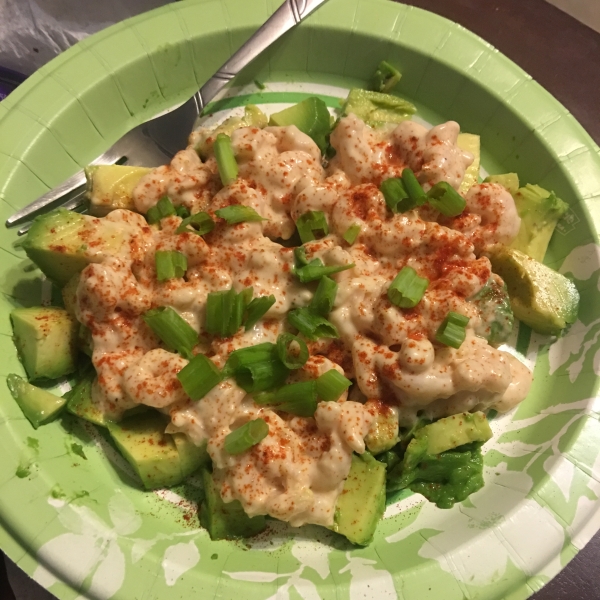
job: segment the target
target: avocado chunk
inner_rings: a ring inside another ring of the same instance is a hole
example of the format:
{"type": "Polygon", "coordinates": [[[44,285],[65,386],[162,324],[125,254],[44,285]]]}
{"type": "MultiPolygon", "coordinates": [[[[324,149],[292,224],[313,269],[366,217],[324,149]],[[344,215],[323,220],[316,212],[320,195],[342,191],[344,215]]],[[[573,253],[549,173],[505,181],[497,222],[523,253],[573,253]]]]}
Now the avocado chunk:
{"type": "Polygon", "coordinates": [[[453,415],[415,429],[412,437],[405,450],[401,462],[393,461],[388,468],[387,485],[388,492],[407,488],[416,493],[420,493],[440,508],[450,508],[457,502],[461,502],[483,486],[483,461],[481,453],[481,445],[491,437],[492,433],[486,418],[482,412],[453,415]]]}
{"type": "Polygon", "coordinates": [[[184,433],[173,433],[172,436],[178,451],[180,459],[180,467],[182,478],[186,478],[201,467],[210,463],[210,458],[206,449],[206,442],[201,446],[196,446],[184,433]]]}
{"type": "Polygon", "coordinates": [[[244,511],[240,502],[236,500],[228,503],[223,502],[218,488],[208,468],[202,468],[201,475],[204,488],[205,498],[200,508],[200,523],[209,533],[212,540],[233,539],[255,536],[266,528],[266,521],[264,516],[249,517],[244,511]]]}
{"type": "Polygon", "coordinates": [[[387,123],[399,123],[410,118],[410,116],[416,112],[416,107],[411,103],[401,98],[387,94],[356,88],[351,89],[342,109],[344,115],[354,114],[361,119],[371,127],[377,127],[387,123]]]}
{"type": "Polygon", "coordinates": [[[519,176],[515,173],[508,173],[502,174],[491,175],[485,178],[483,183],[497,183],[501,185],[506,188],[509,193],[514,196],[517,192],[519,188],[519,176]]]}
{"type": "Polygon", "coordinates": [[[372,454],[377,455],[389,450],[397,444],[399,440],[399,422],[397,410],[378,401],[370,400],[365,405],[366,409],[372,408],[375,412],[375,417],[372,422],[365,440],[366,445],[368,449],[372,454]]]}
{"type": "Polygon", "coordinates": [[[520,251],[537,261],[542,262],[554,230],[558,222],[568,209],[568,204],[559,198],[552,192],[535,185],[527,184],[526,186],[519,188],[513,196],[518,213],[521,218],[521,225],[517,236],[509,246],[520,251]]]}
{"type": "Polygon", "coordinates": [[[202,129],[198,132],[199,136],[196,141],[195,150],[205,160],[210,153],[214,142],[217,136],[222,133],[230,137],[233,132],[237,129],[248,127],[264,128],[268,121],[267,117],[259,108],[254,105],[247,105],[244,110],[244,115],[240,117],[233,116],[228,118],[222,123],[214,129],[202,129]]]}
{"type": "Polygon", "coordinates": [[[330,132],[331,128],[331,118],[325,102],[319,98],[315,97],[310,97],[293,106],[273,114],[270,116],[269,125],[274,126],[289,126],[294,125],[302,132],[312,138],[322,152],[324,152],[327,146],[327,136],[330,132]]]}
{"type": "Polygon", "coordinates": [[[107,427],[107,419],[101,407],[93,400],[92,393],[92,386],[96,376],[94,368],[91,365],[83,371],[80,378],[71,390],[70,390],[62,397],[67,401],[66,410],[72,414],[92,423],[103,427],[107,427]]]}
{"type": "Polygon", "coordinates": [[[66,403],[65,398],[58,397],[51,393],[45,390],[30,384],[16,374],[9,374],[7,377],[7,384],[10,391],[25,416],[30,422],[35,429],[55,419],[63,409],[66,403]]]}
{"type": "Polygon", "coordinates": [[[32,307],[12,310],[11,317],[15,344],[24,367],[30,380],[53,379],[69,374],[76,369],[77,355],[77,340],[78,324],[65,309],[53,307],[32,307]]]}
{"type": "Polygon", "coordinates": [[[415,433],[415,440],[427,439],[427,446],[425,452],[430,455],[436,455],[441,453],[472,442],[487,442],[492,436],[492,432],[484,412],[479,411],[474,413],[461,413],[440,419],[433,423],[424,426],[415,433]]]}
{"type": "Polygon", "coordinates": [[[65,310],[74,318],[76,318],[77,290],[80,278],[80,273],[76,273],[64,286],[61,291],[62,298],[65,310]]]}
{"type": "Polygon", "coordinates": [[[133,191],[143,176],[150,172],[151,168],[122,165],[90,165],[85,170],[87,185],[87,196],[89,200],[89,209],[91,214],[99,217],[104,216],[113,210],[119,209],[136,210],[133,198],[133,191]]]}
{"type": "Polygon", "coordinates": [[[489,256],[493,269],[506,283],[513,312],[516,317],[535,331],[542,334],[557,335],[569,324],[577,319],[579,300],[579,293],[573,282],[560,274],[516,249],[500,247],[491,249],[489,256]]]}
{"type": "Polygon", "coordinates": [[[353,454],[351,467],[342,492],[337,500],[333,530],[343,535],[351,542],[358,545],[368,545],[373,538],[377,525],[385,510],[386,484],[386,469],[384,464],[378,461],[369,453],[365,452],[361,455],[353,454]]]}
{"type": "MultiPolygon", "coordinates": [[[[125,458],[133,467],[139,476],[145,488],[150,490],[165,487],[170,487],[181,483],[190,473],[190,466],[193,462],[191,457],[192,449],[186,446],[180,454],[179,448],[172,435],[165,433],[165,429],[169,421],[167,417],[155,411],[149,411],[128,417],[117,423],[107,421],[108,430],[113,440],[125,458]]],[[[195,451],[199,457],[205,460],[206,449],[197,447],[195,451]]]]}
{"type": "Polygon", "coordinates": [[[84,215],[61,208],[39,216],[35,219],[23,244],[28,257],[38,266],[47,277],[62,288],[76,274],[91,262],[99,262],[108,254],[113,255],[117,253],[125,241],[125,235],[119,223],[84,215]]]}
{"type": "Polygon", "coordinates": [[[514,318],[506,285],[498,275],[493,274],[479,292],[467,299],[478,307],[481,317],[481,325],[474,330],[477,336],[484,337],[492,346],[497,346],[508,339],[513,329],[514,318]]]}
{"type": "Polygon", "coordinates": [[[463,194],[466,194],[471,187],[479,181],[480,163],[480,136],[467,133],[459,133],[457,141],[457,145],[460,149],[468,152],[473,155],[473,161],[470,166],[466,169],[464,177],[458,191],[463,194]]]}
{"type": "Polygon", "coordinates": [[[418,446],[408,448],[404,461],[391,470],[388,477],[388,490],[393,491],[407,488],[416,493],[420,493],[440,508],[450,508],[457,502],[461,502],[484,485],[483,474],[483,460],[481,452],[481,443],[473,442],[435,455],[419,454],[423,449],[418,447],[417,454],[408,462],[408,453],[418,446]]]}

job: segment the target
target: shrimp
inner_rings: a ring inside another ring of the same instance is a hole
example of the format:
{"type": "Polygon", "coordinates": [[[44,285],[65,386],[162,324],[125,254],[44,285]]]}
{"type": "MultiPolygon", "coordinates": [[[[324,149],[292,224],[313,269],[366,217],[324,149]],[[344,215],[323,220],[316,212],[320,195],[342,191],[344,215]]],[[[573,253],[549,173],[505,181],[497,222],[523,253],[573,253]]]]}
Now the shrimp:
{"type": "Polygon", "coordinates": [[[466,169],[473,161],[473,156],[469,153],[464,151],[456,144],[460,130],[458,123],[451,121],[436,126],[428,130],[423,126],[412,121],[403,121],[392,133],[392,137],[396,150],[403,161],[414,171],[426,191],[435,184],[441,181],[446,181],[457,190],[464,177],[466,169]]]}
{"type": "Polygon", "coordinates": [[[176,402],[185,401],[187,396],[177,377],[178,372],[187,365],[187,361],[178,355],[159,348],[148,351],[137,363],[128,367],[124,374],[123,387],[128,396],[135,402],[156,408],[163,408],[176,402]]]}
{"type": "Polygon", "coordinates": [[[448,226],[465,234],[474,245],[476,253],[480,253],[486,246],[497,244],[508,245],[515,239],[519,231],[521,222],[512,196],[502,185],[493,183],[474,184],[466,195],[466,208],[464,213],[450,222],[448,226]]]}

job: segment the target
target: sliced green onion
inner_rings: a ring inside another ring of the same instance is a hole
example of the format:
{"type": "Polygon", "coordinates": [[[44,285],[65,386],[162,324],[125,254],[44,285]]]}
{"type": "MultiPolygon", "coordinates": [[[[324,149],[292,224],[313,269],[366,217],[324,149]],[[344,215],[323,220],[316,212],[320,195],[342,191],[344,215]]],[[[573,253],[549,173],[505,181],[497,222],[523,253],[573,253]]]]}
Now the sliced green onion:
{"type": "Polygon", "coordinates": [[[246,311],[245,330],[248,331],[253,328],[256,323],[262,318],[275,303],[276,299],[274,295],[264,296],[254,298],[248,305],[246,311]]]}
{"type": "Polygon", "coordinates": [[[246,309],[250,302],[254,290],[250,287],[246,288],[236,295],[231,316],[228,332],[229,335],[234,335],[242,325],[244,316],[246,309]]]}
{"type": "Polygon", "coordinates": [[[334,325],[324,318],[314,313],[307,308],[299,308],[291,311],[287,314],[287,318],[288,322],[307,338],[311,340],[315,340],[324,337],[336,338],[339,337],[338,331],[334,325]]]}
{"type": "Polygon", "coordinates": [[[156,205],[149,209],[146,214],[146,218],[149,224],[153,224],[157,223],[162,219],[176,214],[176,210],[170,199],[166,195],[165,197],[160,198],[156,205]]]}
{"type": "Polygon", "coordinates": [[[451,217],[460,215],[464,210],[466,206],[466,201],[451,185],[443,181],[435,184],[427,193],[429,204],[445,216],[451,217]]]}
{"type": "Polygon", "coordinates": [[[409,196],[402,179],[398,178],[390,178],[383,181],[380,186],[380,191],[383,193],[386,204],[393,213],[403,213],[413,209],[425,202],[426,198],[424,195],[417,200],[415,200],[409,196]]]}
{"type": "Polygon", "coordinates": [[[213,149],[220,177],[224,187],[236,180],[238,175],[238,167],[233,150],[230,137],[220,132],[216,138],[213,145],[213,149]]]}
{"type": "Polygon", "coordinates": [[[353,245],[361,232],[361,228],[359,224],[354,224],[348,228],[342,237],[348,244],[353,245]]]}
{"type": "Polygon", "coordinates": [[[317,395],[321,401],[337,401],[344,392],[346,390],[351,386],[352,382],[341,374],[335,369],[330,369],[316,380],[317,395]]]}
{"type": "Polygon", "coordinates": [[[163,196],[165,197],[160,198],[156,206],[157,206],[159,212],[161,217],[161,219],[166,217],[176,215],[176,210],[173,204],[167,196],[163,196]]]}
{"type": "Polygon", "coordinates": [[[235,323],[235,318],[231,319],[234,314],[237,293],[232,289],[224,291],[212,292],[208,294],[206,306],[206,318],[205,329],[207,333],[221,337],[229,337],[234,334],[237,329],[232,332],[232,327],[235,323]]]}
{"type": "Polygon", "coordinates": [[[188,208],[183,205],[179,205],[175,207],[175,209],[176,215],[184,219],[188,218],[190,216],[190,212],[188,208]]]}
{"type": "Polygon", "coordinates": [[[254,402],[261,406],[269,406],[276,410],[278,410],[299,416],[308,417],[313,416],[316,410],[318,404],[317,385],[317,380],[307,381],[285,385],[275,392],[261,392],[253,395],[254,402]]]}
{"type": "Polygon", "coordinates": [[[223,218],[229,225],[245,222],[254,222],[266,220],[257,213],[256,210],[251,207],[240,205],[231,205],[215,211],[215,213],[218,217],[223,218]]]}
{"type": "Polygon", "coordinates": [[[405,265],[402,269],[391,283],[387,293],[389,300],[395,305],[402,308],[411,308],[417,305],[422,298],[429,284],[429,279],[419,277],[414,269],[405,265]]]}
{"type": "Polygon", "coordinates": [[[271,405],[273,409],[304,417],[310,417],[314,415],[318,404],[317,389],[316,380],[311,380],[285,385],[275,392],[271,405]]]}
{"type": "Polygon", "coordinates": [[[294,249],[294,255],[296,267],[300,267],[310,264],[306,256],[306,248],[303,246],[299,246],[294,249]]]}
{"type": "Polygon", "coordinates": [[[219,384],[222,379],[221,373],[215,364],[208,358],[202,354],[198,354],[176,375],[187,395],[193,400],[198,400],[205,396],[212,389],[219,384]]]}
{"type": "Polygon", "coordinates": [[[234,335],[242,325],[245,312],[250,303],[253,291],[251,287],[243,290],[238,294],[232,289],[224,291],[214,292],[209,293],[207,297],[206,312],[206,321],[205,330],[210,334],[222,337],[229,337],[234,335]]]}
{"type": "Polygon", "coordinates": [[[436,332],[435,338],[438,342],[456,349],[460,348],[466,337],[466,327],[470,319],[467,317],[458,313],[450,311],[436,332]]]}
{"type": "Polygon", "coordinates": [[[309,352],[306,343],[301,339],[289,333],[285,332],[278,336],[277,343],[277,350],[278,356],[282,363],[288,368],[293,370],[301,368],[307,361],[309,357],[309,352]]]}
{"type": "Polygon", "coordinates": [[[147,311],[142,317],[144,321],[157,336],[167,347],[169,350],[178,352],[187,359],[192,359],[192,350],[198,341],[198,335],[194,329],[171,307],[160,307],[147,311]]]}
{"type": "Polygon", "coordinates": [[[146,219],[149,224],[155,224],[159,222],[160,220],[160,214],[158,209],[156,205],[148,209],[147,213],[146,214],[146,219]]]}
{"type": "Polygon", "coordinates": [[[253,346],[241,348],[230,353],[226,364],[224,370],[227,374],[233,373],[243,367],[260,362],[269,362],[277,359],[277,345],[270,342],[266,342],[253,346]]]}
{"type": "Polygon", "coordinates": [[[155,262],[157,277],[158,281],[163,281],[175,278],[179,278],[185,275],[187,268],[187,259],[185,255],[176,251],[156,251],[155,256],[155,262]]]}
{"type": "Polygon", "coordinates": [[[258,443],[268,435],[269,431],[269,427],[264,419],[258,418],[246,423],[226,436],[224,442],[224,448],[229,454],[234,455],[240,454],[248,450],[258,443]]]}
{"type": "Polygon", "coordinates": [[[328,276],[323,276],[320,280],[316,291],[309,305],[309,309],[313,312],[321,316],[325,317],[332,311],[336,296],[338,287],[336,282],[328,276]]]}
{"type": "Polygon", "coordinates": [[[387,206],[393,213],[404,212],[410,209],[403,205],[403,211],[399,207],[403,202],[406,203],[407,199],[411,205],[412,203],[402,181],[400,178],[387,178],[380,185],[380,190],[384,197],[387,206]]]}
{"type": "Polygon", "coordinates": [[[378,66],[376,71],[375,71],[372,83],[372,89],[377,92],[387,93],[395,87],[401,78],[401,73],[396,68],[386,61],[381,61],[378,66]]]}
{"type": "Polygon", "coordinates": [[[427,197],[422,187],[413,172],[410,168],[405,168],[402,172],[402,182],[407,193],[410,199],[418,205],[422,204],[427,201],[427,197]]]}
{"type": "Polygon", "coordinates": [[[299,217],[296,222],[296,226],[302,242],[303,244],[316,239],[316,233],[320,237],[328,234],[329,230],[324,211],[308,211],[299,217]]]}
{"type": "Polygon", "coordinates": [[[174,233],[179,234],[187,232],[199,235],[205,235],[214,229],[215,223],[208,213],[204,212],[199,212],[184,219],[174,233]]]}
{"type": "Polygon", "coordinates": [[[295,273],[299,280],[304,283],[315,281],[329,275],[353,268],[356,264],[352,263],[346,265],[334,266],[324,266],[320,259],[314,259],[308,264],[302,267],[295,269],[295,273]]]}
{"type": "Polygon", "coordinates": [[[238,368],[233,372],[233,376],[240,387],[248,393],[253,393],[271,390],[280,387],[285,381],[290,372],[277,357],[273,360],[261,362],[254,362],[238,368]]]}

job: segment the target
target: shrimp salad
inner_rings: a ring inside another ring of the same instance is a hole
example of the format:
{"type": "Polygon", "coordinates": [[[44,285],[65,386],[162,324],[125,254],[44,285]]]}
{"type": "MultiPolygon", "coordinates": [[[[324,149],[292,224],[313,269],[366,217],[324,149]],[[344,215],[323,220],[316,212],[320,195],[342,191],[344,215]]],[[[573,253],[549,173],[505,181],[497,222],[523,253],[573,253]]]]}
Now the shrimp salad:
{"type": "Polygon", "coordinates": [[[329,161],[314,140],[295,126],[237,127],[229,136],[238,175],[223,183],[215,137],[202,128],[192,133],[189,145],[168,164],[151,170],[140,179],[132,193],[133,210],[115,209],[101,220],[113,223],[124,239],[117,249],[96,258],[82,270],[76,292],[76,317],[92,333],[92,359],[97,375],[92,390],[93,401],[107,413],[117,415],[143,404],[169,416],[168,433],[183,433],[197,446],[206,445],[215,482],[223,502],[239,501],[248,516],[268,515],[297,526],[309,523],[332,527],[337,502],[351,467],[353,453],[362,454],[382,415],[393,415],[397,429],[410,428],[422,417],[430,421],[464,412],[507,411],[526,398],[532,379],[530,371],[491,335],[498,312],[478,299],[490,285],[502,291],[504,282],[493,271],[484,250],[494,244],[509,244],[519,233],[520,219],[510,192],[498,183],[474,183],[467,191],[461,185],[474,156],[458,147],[459,124],[450,121],[429,128],[409,120],[373,129],[353,113],[341,117],[330,135],[329,161]],[[279,378],[276,388],[313,381],[334,370],[349,381],[333,401],[319,398],[308,414],[265,399],[274,389],[253,391],[225,367],[233,354],[241,349],[274,347],[283,334],[292,334],[287,349],[295,364],[279,378]],[[446,215],[428,202],[394,213],[382,190],[384,181],[404,177],[408,168],[425,194],[441,183],[460,191],[465,204],[460,214],[446,215]],[[230,291],[239,296],[251,287],[248,299],[273,298],[267,310],[248,326],[222,334],[215,333],[215,314],[207,308],[211,295],[230,291]],[[174,352],[143,318],[150,310],[172,308],[197,335],[191,353],[174,352]],[[220,375],[199,398],[189,392],[180,373],[200,355],[209,360],[220,375]],[[406,269],[427,287],[416,300],[397,303],[391,290],[399,273],[406,269]],[[266,434],[234,452],[228,444],[232,433],[258,419],[267,424],[266,434]],[[289,315],[317,318],[312,308],[323,278],[334,283],[327,310],[318,313],[318,327],[308,328],[289,315]],[[179,276],[159,277],[157,257],[163,252],[184,255],[186,264],[179,276]],[[461,316],[463,341],[454,347],[439,334],[450,313],[461,316]],[[165,196],[176,210],[151,227],[145,217],[165,196]],[[206,214],[214,226],[206,233],[185,225],[196,214],[206,214]],[[247,207],[250,217],[224,218],[233,207],[247,207]],[[298,242],[297,224],[319,222],[298,242]],[[317,277],[302,276],[302,269],[317,265],[317,277]],[[197,150],[199,140],[210,143],[202,160],[197,150]],[[305,346],[309,354],[298,360],[305,346]]]}

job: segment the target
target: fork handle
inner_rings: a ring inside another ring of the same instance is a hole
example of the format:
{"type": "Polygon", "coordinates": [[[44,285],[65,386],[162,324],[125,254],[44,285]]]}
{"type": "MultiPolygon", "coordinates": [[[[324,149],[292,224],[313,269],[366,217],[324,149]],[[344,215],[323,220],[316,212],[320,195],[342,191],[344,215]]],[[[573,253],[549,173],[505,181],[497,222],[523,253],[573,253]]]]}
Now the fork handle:
{"type": "Polygon", "coordinates": [[[226,84],[230,81],[248,64],[269,46],[286,32],[297,24],[327,0],[286,0],[242,47],[226,61],[210,79],[206,82],[194,96],[199,114],[226,84]]]}

